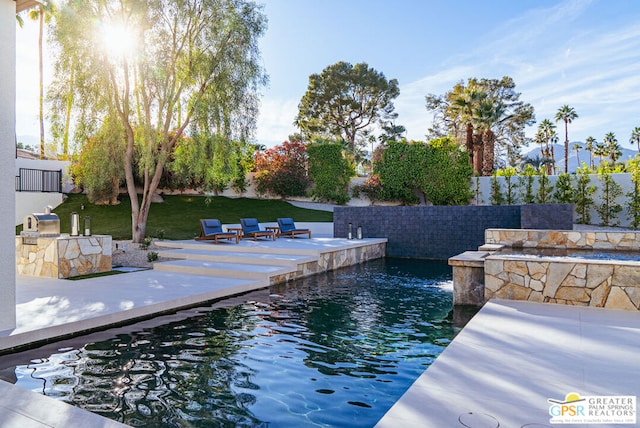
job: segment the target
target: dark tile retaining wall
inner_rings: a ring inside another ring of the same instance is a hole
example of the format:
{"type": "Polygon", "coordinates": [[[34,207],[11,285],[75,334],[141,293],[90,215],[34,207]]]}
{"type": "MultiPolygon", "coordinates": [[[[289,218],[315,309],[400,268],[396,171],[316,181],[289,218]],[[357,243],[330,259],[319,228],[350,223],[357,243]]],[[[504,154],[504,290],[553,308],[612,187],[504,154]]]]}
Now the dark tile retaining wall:
{"type": "Polygon", "coordinates": [[[445,260],[464,251],[475,250],[484,243],[484,231],[488,228],[520,228],[571,229],[573,225],[573,206],[556,204],[535,204],[519,206],[407,206],[334,207],[334,237],[346,237],[348,232],[348,223],[352,223],[354,239],[358,225],[362,227],[364,237],[388,238],[386,256],[445,260]]]}

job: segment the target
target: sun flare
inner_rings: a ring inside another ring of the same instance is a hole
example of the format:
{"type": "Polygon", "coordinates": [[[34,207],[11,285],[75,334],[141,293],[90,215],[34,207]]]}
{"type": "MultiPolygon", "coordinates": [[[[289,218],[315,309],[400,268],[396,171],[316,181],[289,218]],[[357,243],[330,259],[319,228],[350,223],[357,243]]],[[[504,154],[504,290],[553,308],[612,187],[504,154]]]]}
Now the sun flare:
{"type": "Polygon", "coordinates": [[[130,57],[135,52],[137,47],[136,38],[136,33],[129,26],[118,24],[103,24],[100,30],[100,38],[103,48],[107,53],[115,58],[130,57]]]}

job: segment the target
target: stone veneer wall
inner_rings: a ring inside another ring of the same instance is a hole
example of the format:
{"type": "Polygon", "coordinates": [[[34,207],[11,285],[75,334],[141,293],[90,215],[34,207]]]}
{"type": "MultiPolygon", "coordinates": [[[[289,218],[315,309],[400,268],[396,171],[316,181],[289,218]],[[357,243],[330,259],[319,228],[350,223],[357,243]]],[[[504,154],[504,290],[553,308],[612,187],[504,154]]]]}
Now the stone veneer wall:
{"type": "Polygon", "coordinates": [[[485,233],[485,244],[497,244],[517,248],[546,248],[602,250],[638,250],[640,246],[640,232],[626,231],[622,232],[608,231],[586,231],[538,230],[496,229],[488,229],[485,233]]]}
{"type": "Polygon", "coordinates": [[[111,236],[96,235],[85,237],[41,237],[37,239],[37,245],[24,245],[21,237],[16,237],[15,243],[16,249],[16,273],[22,275],[40,276],[54,278],[67,278],[80,275],[110,271],[112,267],[111,236]]]}
{"type": "Polygon", "coordinates": [[[484,266],[485,276],[485,299],[498,298],[514,300],[523,300],[581,306],[589,306],[629,310],[640,310],[640,262],[622,262],[618,260],[586,260],[567,257],[558,259],[543,258],[522,260],[499,255],[486,257],[484,266]]]}
{"type": "MultiPolygon", "coordinates": [[[[485,300],[496,298],[600,307],[629,310],[640,310],[640,262],[623,260],[601,260],[566,257],[535,257],[502,255],[497,254],[486,257],[484,263],[484,272],[485,300]]],[[[582,231],[505,230],[494,229],[486,231],[486,244],[496,244],[514,248],[537,248],[621,251],[637,251],[640,247],[640,232],[582,231]]]]}
{"type": "Polygon", "coordinates": [[[369,245],[329,252],[321,253],[319,260],[306,263],[299,264],[297,271],[287,274],[275,276],[270,278],[270,284],[272,285],[300,278],[311,276],[318,273],[337,269],[362,263],[366,261],[385,257],[386,247],[386,243],[378,243],[369,245]]]}
{"type": "Polygon", "coordinates": [[[354,237],[358,226],[362,226],[363,237],[388,238],[387,256],[445,260],[455,255],[482,245],[485,241],[485,228],[545,228],[552,219],[554,228],[562,228],[573,229],[573,204],[533,204],[531,205],[491,206],[404,206],[334,207],[334,237],[346,237],[348,232],[348,223],[352,223],[354,237]]]}

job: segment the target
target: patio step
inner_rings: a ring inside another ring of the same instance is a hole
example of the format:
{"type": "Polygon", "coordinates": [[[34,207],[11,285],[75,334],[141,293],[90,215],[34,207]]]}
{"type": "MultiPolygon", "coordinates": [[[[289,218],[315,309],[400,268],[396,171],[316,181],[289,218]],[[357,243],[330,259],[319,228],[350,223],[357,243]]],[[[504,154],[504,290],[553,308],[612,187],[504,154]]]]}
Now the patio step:
{"type": "Polygon", "coordinates": [[[159,262],[154,264],[154,270],[168,272],[236,278],[263,280],[268,284],[271,277],[285,274],[297,271],[297,265],[289,266],[278,266],[268,265],[216,262],[197,260],[188,260],[184,259],[164,262],[159,262]]]}
{"type": "Polygon", "coordinates": [[[316,260],[316,258],[304,255],[284,254],[253,253],[247,252],[232,252],[214,251],[202,249],[178,249],[162,250],[158,252],[158,256],[168,258],[231,263],[281,266],[297,266],[298,264],[305,263],[316,260]]]}

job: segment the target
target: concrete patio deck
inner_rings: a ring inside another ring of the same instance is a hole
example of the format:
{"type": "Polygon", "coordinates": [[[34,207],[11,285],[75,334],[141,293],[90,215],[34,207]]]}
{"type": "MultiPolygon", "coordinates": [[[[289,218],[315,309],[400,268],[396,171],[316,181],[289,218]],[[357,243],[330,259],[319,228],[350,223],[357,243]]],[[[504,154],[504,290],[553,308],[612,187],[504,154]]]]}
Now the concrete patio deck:
{"type": "MultiPolygon", "coordinates": [[[[377,424],[376,428],[415,427],[532,428],[551,427],[548,398],[563,401],[567,394],[574,392],[582,396],[640,396],[640,313],[629,311],[535,303],[520,301],[492,300],[470,321],[447,348],[377,424]]],[[[580,427],[637,426],[636,424],[604,424],[574,424],[580,427]]]]}

